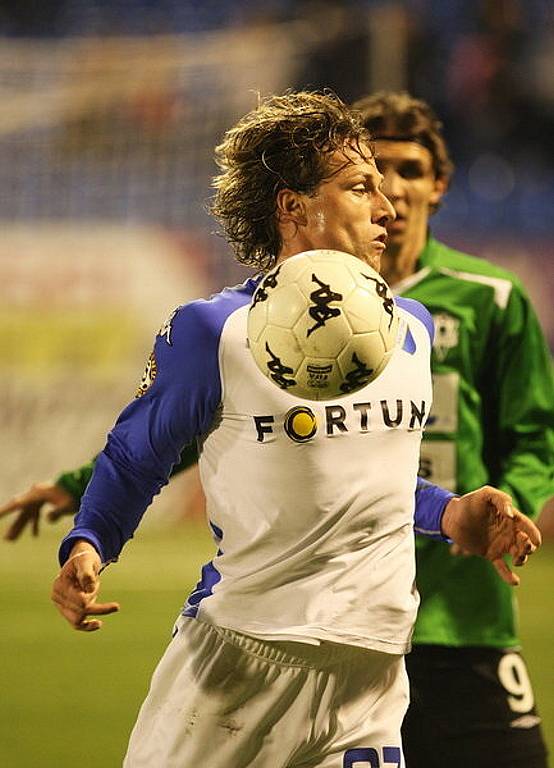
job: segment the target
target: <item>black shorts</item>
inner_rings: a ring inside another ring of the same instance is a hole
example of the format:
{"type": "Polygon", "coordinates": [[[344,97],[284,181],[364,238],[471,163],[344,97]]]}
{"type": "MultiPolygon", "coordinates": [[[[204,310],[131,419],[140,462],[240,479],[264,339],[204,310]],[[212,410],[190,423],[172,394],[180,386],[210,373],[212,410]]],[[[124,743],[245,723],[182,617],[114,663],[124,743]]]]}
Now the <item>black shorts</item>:
{"type": "Polygon", "coordinates": [[[440,646],[420,645],[407,655],[406,662],[410,681],[411,701],[402,729],[406,768],[547,768],[547,753],[527,671],[519,652],[485,648],[448,648],[440,646]]]}

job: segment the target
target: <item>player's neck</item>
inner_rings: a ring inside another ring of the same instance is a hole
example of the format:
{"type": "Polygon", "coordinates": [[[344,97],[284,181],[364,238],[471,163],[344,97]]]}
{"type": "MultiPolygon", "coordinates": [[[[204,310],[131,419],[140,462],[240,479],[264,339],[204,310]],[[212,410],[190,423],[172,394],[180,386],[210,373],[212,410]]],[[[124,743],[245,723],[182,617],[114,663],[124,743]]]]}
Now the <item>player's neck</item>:
{"type": "Polygon", "coordinates": [[[277,255],[275,264],[281,263],[287,259],[304,251],[310,250],[310,245],[300,244],[295,240],[286,240],[283,238],[282,246],[277,255]]]}
{"type": "Polygon", "coordinates": [[[386,250],[381,258],[381,273],[388,284],[392,286],[404,280],[412,275],[416,271],[418,258],[422,249],[411,247],[405,242],[399,245],[389,242],[386,250]]]}

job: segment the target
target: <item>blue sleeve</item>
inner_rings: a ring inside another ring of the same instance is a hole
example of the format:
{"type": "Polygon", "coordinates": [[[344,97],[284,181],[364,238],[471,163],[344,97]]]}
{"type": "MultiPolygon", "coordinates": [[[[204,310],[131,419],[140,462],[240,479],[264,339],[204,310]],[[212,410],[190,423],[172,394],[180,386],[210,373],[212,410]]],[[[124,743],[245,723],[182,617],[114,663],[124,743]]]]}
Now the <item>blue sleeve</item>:
{"type": "Polygon", "coordinates": [[[417,301],[416,300],[403,297],[395,297],[395,303],[400,307],[422,322],[426,328],[430,338],[431,344],[433,343],[435,331],[433,317],[424,305],[417,301]]]}
{"type": "Polygon", "coordinates": [[[178,462],[182,448],[209,429],[221,399],[221,386],[218,357],[220,335],[228,312],[214,311],[213,302],[197,301],[179,308],[157,336],[149,364],[149,374],[145,384],[143,379],[142,393],[124,409],[108,437],[106,446],[97,458],[92,478],[83,497],[74,528],[62,542],[59,554],[60,563],[65,562],[76,539],[87,539],[98,551],[104,563],[116,559],[124,544],[133,534],[149,504],[167,482],[172,466],[178,462]]]}
{"type": "Polygon", "coordinates": [[[441,522],[443,513],[448,501],[456,495],[419,477],[418,476],[416,488],[416,499],[414,529],[417,534],[444,541],[450,541],[443,534],[441,528],[441,522]]]}

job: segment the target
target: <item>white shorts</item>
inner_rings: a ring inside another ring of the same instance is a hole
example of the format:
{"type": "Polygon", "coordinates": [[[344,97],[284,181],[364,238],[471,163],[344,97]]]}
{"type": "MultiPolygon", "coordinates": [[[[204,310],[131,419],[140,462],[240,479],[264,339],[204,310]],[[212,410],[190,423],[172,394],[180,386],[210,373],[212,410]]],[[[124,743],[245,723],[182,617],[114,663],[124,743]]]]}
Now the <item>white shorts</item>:
{"type": "Polygon", "coordinates": [[[267,642],[192,619],[178,620],[178,630],[154,673],[149,693],[141,709],[131,737],[123,768],[378,768],[399,768],[404,765],[401,753],[400,728],[408,703],[408,685],[403,657],[330,643],[317,646],[293,642],[267,642]]]}

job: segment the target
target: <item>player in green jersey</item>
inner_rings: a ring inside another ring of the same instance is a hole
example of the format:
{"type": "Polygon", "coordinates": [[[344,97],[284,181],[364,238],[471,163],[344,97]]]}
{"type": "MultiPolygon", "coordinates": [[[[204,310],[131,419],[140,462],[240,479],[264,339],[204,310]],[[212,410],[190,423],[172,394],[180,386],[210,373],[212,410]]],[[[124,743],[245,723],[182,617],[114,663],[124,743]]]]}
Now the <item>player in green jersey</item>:
{"type": "MultiPolygon", "coordinates": [[[[434,401],[422,447],[420,475],[462,494],[487,482],[509,492],[520,509],[534,518],[554,491],[554,390],[550,355],[533,308],[518,278],[505,270],[447,247],[430,236],[427,225],[448,187],[452,166],[439,122],[427,104],[402,93],[379,93],[355,103],[375,141],[377,163],[385,178],[383,190],[396,209],[396,220],[390,224],[388,245],[382,261],[382,274],[397,293],[421,301],[434,316],[436,331],[433,351],[434,401]]],[[[407,768],[471,766],[475,768],[546,768],[546,752],[527,671],[519,650],[513,593],[496,576],[489,563],[477,558],[453,556],[447,544],[417,538],[417,584],[422,599],[414,636],[414,650],[407,658],[412,700],[403,732],[407,768]]]]}

